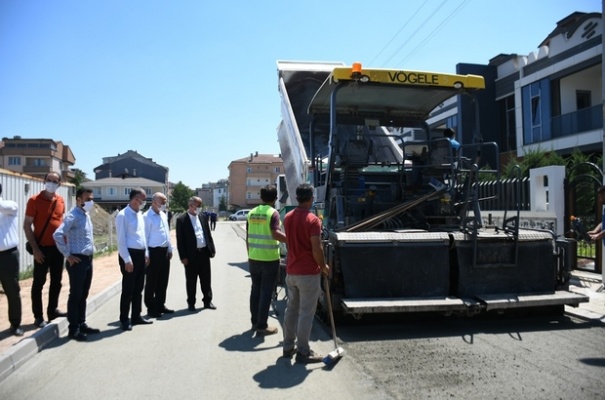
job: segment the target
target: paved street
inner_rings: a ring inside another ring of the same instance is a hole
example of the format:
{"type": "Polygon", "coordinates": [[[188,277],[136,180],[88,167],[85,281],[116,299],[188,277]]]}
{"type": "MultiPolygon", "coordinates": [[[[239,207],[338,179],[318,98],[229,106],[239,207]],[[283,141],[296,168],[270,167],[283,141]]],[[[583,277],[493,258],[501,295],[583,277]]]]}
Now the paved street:
{"type": "MultiPolygon", "coordinates": [[[[56,340],[0,383],[0,396],[3,400],[22,399],[73,399],[77,398],[112,399],[220,399],[225,398],[258,399],[310,398],[319,396],[329,399],[351,398],[360,399],[386,398],[372,384],[370,379],[346,357],[331,370],[324,368],[323,364],[303,365],[281,357],[281,323],[279,335],[256,337],[250,329],[248,305],[249,288],[245,244],[236,223],[220,223],[214,235],[217,246],[217,255],[212,264],[214,301],[219,310],[202,310],[193,314],[187,311],[183,268],[179,261],[173,259],[167,305],[177,310],[172,316],[164,317],[148,326],[135,326],[132,332],[122,332],[118,326],[119,295],[110,299],[88,319],[89,325],[103,329],[101,334],[84,343],[68,340],[64,336],[56,340]]],[[[317,323],[312,336],[312,346],[317,352],[326,353],[333,349],[333,341],[317,323]]],[[[285,300],[277,303],[278,311],[283,312],[285,300]]],[[[201,293],[197,304],[201,308],[201,293]]],[[[278,324],[273,318],[269,323],[278,324]]]]}
{"type": "MultiPolygon", "coordinates": [[[[102,333],[83,343],[67,340],[64,333],[30,358],[23,357],[24,363],[0,381],[1,400],[87,398],[211,399],[236,397],[243,399],[293,399],[318,397],[336,399],[452,399],[602,399],[602,375],[605,367],[605,294],[595,291],[601,283],[589,280],[595,276],[574,275],[574,290],[585,292],[592,300],[577,309],[568,309],[569,315],[554,317],[457,318],[432,315],[422,318],[411,316],[369,316],[358,322],[345,321],[337,328],[347,355],[330,370],[321,364],[303,365],[281,357],[281,334],[257,338],[250,329],[248,308],[249,280],[241,223],[220,222],[215,233],[218,251],[213,263],[213,288],[218,311],[202,310],[192,314],[186,310],[183,266],[173,260],[167,305],[177,310],[175,314],[163,317],[149,326],[135,326],[133,332],[121,332],[117,322],[119,298],[114,287],[88,319],[91,325],[102,329],[102,333]]],[[[334,349],[326,328],[316,321],[312,337],[314,350],[324,354],[334,349]]],[[[286,302],[282,291],[276,304],[279,317],[272,315],[271,324],[280,324],[286,302]]],[[[50,341],[53,331],[46,328],[50,341]]]]}

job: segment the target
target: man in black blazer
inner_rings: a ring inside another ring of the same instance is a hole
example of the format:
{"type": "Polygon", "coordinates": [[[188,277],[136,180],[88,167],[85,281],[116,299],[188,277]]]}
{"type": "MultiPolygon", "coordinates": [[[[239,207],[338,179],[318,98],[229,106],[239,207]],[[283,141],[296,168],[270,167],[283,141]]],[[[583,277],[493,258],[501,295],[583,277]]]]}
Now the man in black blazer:
{"type": "Polygon", "coordinates": [[[196,282],[199,277],[201,290],[203,295],[202,301],[205,309],[217,309],[212,302],[213,296],[211,286],[211,277],[210,258],[215,257],[215,247],[207,219],[201,212],[202,201],[198,196],[194,196],[189,199],[187,212],[178,217],[176,223],[176,228],[177,246],[179,257],[185,268],[188,309],[195,312],[196,294],[196,282]]]}

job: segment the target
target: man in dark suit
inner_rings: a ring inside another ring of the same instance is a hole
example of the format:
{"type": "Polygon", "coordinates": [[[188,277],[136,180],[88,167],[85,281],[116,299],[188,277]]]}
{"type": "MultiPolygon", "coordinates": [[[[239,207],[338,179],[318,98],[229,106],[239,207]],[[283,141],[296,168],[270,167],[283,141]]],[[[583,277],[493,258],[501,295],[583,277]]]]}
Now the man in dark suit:
{"type": "Polygon", "coordinates": [[[215,257],[215,247],[207,219],[201,211],[202,201],[199,197],[194,196],[189,199],[187,212],[177,217],[176,226],[177,246],[179,257],[185,268],[188,309],[195,312],[196,294],[196,282],[199,278],[201,290],[203,295],[202,301],[205,309],[217,309],[212,302],[213,296],[211,286],[211,277],[210,258],[215,257]]]}

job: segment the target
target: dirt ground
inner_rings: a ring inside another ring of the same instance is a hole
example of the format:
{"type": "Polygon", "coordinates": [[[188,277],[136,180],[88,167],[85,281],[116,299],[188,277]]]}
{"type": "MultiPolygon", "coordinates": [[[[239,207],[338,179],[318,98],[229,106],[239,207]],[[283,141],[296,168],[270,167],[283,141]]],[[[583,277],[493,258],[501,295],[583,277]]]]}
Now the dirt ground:
{"type": "MultiPolygon", "coordinates": [[[[13,345],[35,333],[38,329],[33,325],[34,319],[31,308],[31,294],[32,278],[20,281],[22,308],[22,327],[24,331],[24,336],[20,337],[12,336],[10,332],[10,324],[8,320],[8,303],[5,294],[0,294],[0,355],[13,345]]],[[[110,254],[94,258],[93,265],[93,278],[89,298],[91,298],[121,280],[121,275],[118,263],[118,253],[114,252],[110,254]]],[[[69,278],[66,270],[64,270],[62,281],[62,288],[59,300],[59,309],[66,312],[69,289],[69,278]]],[[[43,292],[43,305],[45,311],[48,300],[49,279],[48,277],[43,292]]]]}

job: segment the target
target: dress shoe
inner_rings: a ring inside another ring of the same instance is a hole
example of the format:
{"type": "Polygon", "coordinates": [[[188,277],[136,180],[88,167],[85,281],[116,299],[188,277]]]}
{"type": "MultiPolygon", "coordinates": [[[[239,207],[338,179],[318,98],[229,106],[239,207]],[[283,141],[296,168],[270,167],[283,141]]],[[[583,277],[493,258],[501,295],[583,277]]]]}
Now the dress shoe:
{"type": "Polygon", "coordinates": [[[150,311],[146,314],[150,317],[155,318],[160,318],[162,315],[162,313],[154,311],[150,311]]]}
{"type": "Polygon", "coordinates": [[[265,328],[256,330],[257,335],[270,335],[275,334],[278,332],[278,328],[276,327],[268,326],[265,328]]]}
{"type": "Polygon", "coordinates": [[[188,308],[189,311],[194,312],[196,311],[196,309],[194,305],[189,305],[188,308]]]}
{"type": "Polygon", "coordinates": [[[164,307],[162,310],[162,314],[163,313],[171,314],[175,312],[174,310],[170,309],[164,307]]]}
{"type": "Polygon", "coordinates": [[[203,308],[206,309],[210,309],[215,310],[218,308],[211,302],[206,304],[205,304],[203,308]]]}
{"type": "Polygon", "coordinates": [[[15,336],[19,336],[19,337],[24,335],[24,332],[22,328],[18,326],[17,327],[13,326],[11,326],[10,330],[11,334],[15,336]]]}
{"type": "Polygon", "coordinates": [[[146,325],[154,323],[152,322],[154,321],[150,321],[142,317],[137,317],[139,318],[134,318],[132,321],[132,325],[146,325]]]}
{"type": "Polygon", "coordinates": [[[132,325],[128,322],[121,322],[121,329],[125,331],[131,331],[132,329],[132,325]]]}
{"type": "Polygon", "coordinates": [[[71,332],[67,335],[72,339],[73,339],[77,341],[86,341],[87,339],[87,335],[81,331],[79,330],[75,332],[71,332]]]}
{"type": "Polygon", "coordinates": [[[41,318],[36,318],[34,322],[34,325],[38,328],[44,328],[47,324],[48,323],[41,318]]]}
{"type": "Polygon", "coordinates": [[[92,328],[85,323],[80,325],[80,332],[81,332],[87,335],[90,334],[96,334],[100,333],[100,329],[94,328],[92,328]]]}
{"type": "Polygon", "coordinates": [[[67,313],[62,311],[58,309],[57,308],[54,312],[50,313],[49,314],[49,321],[51,321],[59,317],[66,317],[67,315],[67,313]]]}

